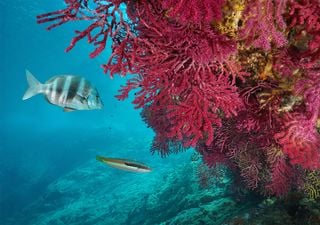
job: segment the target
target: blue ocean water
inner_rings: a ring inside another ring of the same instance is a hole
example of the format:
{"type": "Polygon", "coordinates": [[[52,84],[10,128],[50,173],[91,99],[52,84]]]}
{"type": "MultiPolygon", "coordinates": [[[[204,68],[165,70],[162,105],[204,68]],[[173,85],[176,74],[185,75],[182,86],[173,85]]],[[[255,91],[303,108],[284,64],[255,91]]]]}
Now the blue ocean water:
{"type": "MultiPolygon", "coordinates": [[[[110,79],[109,75],[104,75],[100,65],[106,60],[111,52],[107,49],[103,54],[94,59],[87,57],[93,49],[83,40],[69,53],[64,52],[74,34],[74,30],[81,29],[82,24],[68,24],[50,32],[46,31],[45,26],[36,24],[36,15],[64,7],[62,0],[44,1],[21,0],[13,1],[0,0],[0,49],[1,53],[0,68],[1,79],[0,146],[0,224],[25,224],[128,224],[129,215],[134,218],[135,210],[125,202],[134,203],[133,198],[138,199],[137,204],[143,200],[148,192],[152,191],[151,187],[159,187],[159,182],[165,185],[162,179],[186,163],[190,162],[191,151],[163,159],[156,155],[152,156],[149,149],[154,134],[140,118],[140,111],[134,109],[131,98],[123,102],[117,101],[114,97],[121,84],[125,84],[125,78],[110,79]],[[27,87],[25,69],[30,70],[40,82],[44,82],[55,74],[74,74],[83,76],[92,82],[99,91],[104,103],[102,110],[65,113],[61,108],[48,104],[40,94],[22,102],[22,97],[27,87]],[[153,168],[152,174],[137,174],[120,171],[106,166],[95,160],[96,155],[140,160],[153,168]]],[[[157,224],[156,215],[152,215],[148,218],[153,218],[149,224],[157,224]]],[[[142,224],[137,220],[134,224],[142,224]]]]}

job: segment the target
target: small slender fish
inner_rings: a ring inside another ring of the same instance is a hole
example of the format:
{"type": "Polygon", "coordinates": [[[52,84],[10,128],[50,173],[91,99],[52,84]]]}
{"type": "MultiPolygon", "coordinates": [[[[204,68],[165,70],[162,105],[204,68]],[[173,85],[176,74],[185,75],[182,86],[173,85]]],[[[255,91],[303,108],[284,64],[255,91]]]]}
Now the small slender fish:
{"type": "Polygon", "coordinates": [[[100,156],[96,156],[96,158],[97,160],[102,162],[115,168],[117,168],[123,170],[134,172],[140,172],[142,173],[151,172],[152,169],[149,167],[143,164],[138,162],[125,159],[113,158],[109,158],[100,156]]]}
{"type": "Polygon", "coordinates": [[[55,76],[50,79],[43,84],[38,81],[27,69],[26,71],[26,75],[29,86],[22,99],[25,100],[30,98],[38,94],[43,94],[48,102],[54,105],[58,106],[63,107],[65,112],[68,112],[76,110],[86,110],[101,109],[103,105],[98,92],[96,88],[88,81],[84,78],[79,76],[67,75],[61,75],[55,76]]]}

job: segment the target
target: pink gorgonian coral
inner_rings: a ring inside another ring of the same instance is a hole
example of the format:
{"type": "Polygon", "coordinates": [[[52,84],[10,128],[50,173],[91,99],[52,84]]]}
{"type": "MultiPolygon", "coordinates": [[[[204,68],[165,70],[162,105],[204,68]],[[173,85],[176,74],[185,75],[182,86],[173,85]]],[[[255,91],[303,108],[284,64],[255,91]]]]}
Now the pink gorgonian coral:
{"type": "Polygon", "coordinates": [[[267,150],[267,162],[271,168],[271,181],[269,181],[266,185],[266,191],[271,194],[273,195],[282,196],[288,193],[291,188],[291,186],[294,181],[294,175],[296,172],[292,166],[287,162],[287,158],[286,157],[281,150],[281,149],[274,147],[272,147],[267,150]]]}
{"type": "Polygon", "coordinates": [[[248,2],[245,9],[243,13],[245,18],[244,25],[241,29],[239,35],[240,39],[244,40],[246,45],[251,45],[256,48],[261,48],[265,50],[271,50],[271,44],[273,44],[277,47],[282,47],[287,44],[287,40],[283,32],[286,26],[281,15],[286,7],[286,0],[278,0],[274,2],[273,0],[253,0],[248,2]]]}
{"type": "Polygon", "coordinates": [[[305,70],[306,74],[304,78],[302,78],[296,83],[294,88],[295,94],[300,95],[303,97],[304,102],[306,106],[306,110],[310,117],[312,117],[310,120],[314,122],[314,124],[319,116],[320,104],[320,68],[318,69],[311,69],[305,70]]]}
{"type": "Polygon", "coordinates": [[[298,53],[296,49],[286,49],[278,51],[275,55],[274,53],[273,64],[273,70],[275,73],[281,77],[286,78],[293,77],[293,76],[298,70],[300,66],[298,56],[297,58],[298,53]]]}
{"type": "MultiPolygon", "coordinates": [[[[243,103],[239,96],[235,84],[236,77],[243,79],[246,74],[242,72],[240,67],[229,60],[230,56],[235,53],[235,43],[227,37],[217,33],[208,26],[199,27],[195,26],[181,25],[164,17],[159,8],[151,8],[147,5],[141,9],[137,5],[136,12],[142,19],[136,28],[139,34],[138,38],[132,40],[130,47],[125,54],[131,55],[130,60],[132,72],[139,74],[139,78],[129,80],[127,86],[123,88],[118,96],[119,100],[125,98],[130,90],[139,87],[134,103],[139,107],[144,107],[150,105],[150,110],[159,110],[166,107],[166,116],[171,126],[167,132],[167,137],[182,141],[185,146],[195,146],[199,140],[205,140],[208,145],[213,141],[214,127],[220,125],[220,114],[229,117],[236,114],[243,103]],[[233,104],[229,104],[232,100],[233,104]]],[[[115,64],[121,64],[123,61],[116,61],[115,64]]]]}
{"type": "Polygon", "coordinates": [[[151,110],[149,105],[142,110],[141,114],[142,118],[147,125],[154,130],[155,134],[151,147],[151,151],[153,155],[156,151],[157,152],[159,153],[161,157],[165,157],[173,153],[177,153],[181,151],[184,151],[185,149],[182,144],[178,141],[168,137],[166,133],[166,131],[170,129],[170,125],[171,126],[166,117],[165,108],[160,108],[157,110],[151,110]]]}
{"type": "Polygon", "coordinates": [[[290,1],[290,11],[288,17],[289,22],[290,20],[290,27],[295,30],[295,40],[303,46],[300,46],[302,53],[300,57],[303,62],[308,64],[308,67],[319,66],[320,60],[320,4],[318,0],[303,0],[299,1],[290,1]],[[306,44],[306,46],[303,45],[306,44]]]}
{"type": "Polygon", "coordinates": [[[92,43],[96,48],[90,55],[91,59],[102,52],[105,48],[108,37],[114,37],[118,34],[121,29],[125,29],[129,32],[129,27],[127,23],[123,20],[123,13],[120,9],[119,6],[122,1],[110,1],[110,3],[106,4],[102,1],[96,1],[92,2],[88,0],[65,0],[66,5],[65,9],[55,11],[37,16],[37,22],[40,23],[54,22],[46,28],[50,30],[56,27],[71,21],[90,21],[91,23],[85,30],[81,31],[76,31],[76,36],[72,40],[66,51],[70,51],[75,45],[79,41],[84,38],[87,38],[89,43],[92,43]],[[96,8],[93,10],[89,9],[88,4],[92,4],[96,8]]]}
{"type": "Polygon", "coordinates": [[[214,0],[216,1],[208,0],[193,0],[189,1],[183,0],[164,0],[162,2],[162,6],[166,11],[166,15],[178,21],[183,24],[189,23],[198,24],[208,24],[214,21],[218,21],[222,19],[222,8],[226,0],[214,0]]]}
{"type": "Polygon", "coordinates": [[[308,118],[304,115],[296,113],[292,114],[286,113],[284,120],[284,124],[281,131],[275,134],[275,139],[281,147],[283,151],[289,158],[292,165],[301,165],[303,168],[312,170],[320,168],[320,135],[317,131],[315,121],[308,118]]]}

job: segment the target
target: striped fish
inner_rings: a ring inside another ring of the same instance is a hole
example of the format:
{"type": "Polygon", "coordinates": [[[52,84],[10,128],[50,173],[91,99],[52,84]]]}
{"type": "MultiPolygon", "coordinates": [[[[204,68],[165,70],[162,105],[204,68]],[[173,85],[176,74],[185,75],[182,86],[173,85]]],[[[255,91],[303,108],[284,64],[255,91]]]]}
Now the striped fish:
{"type": "Polygon", "coordinates": [[[96,156],[96,158],[97,160],[102,162],[115,168],[133,172],[139,172],[143,173],[147,172],[151,172],[151,168],[141,163],[134,161],[126,159],[113,158],[109,158],[101,156],[96,156]]]}
{"type": "Polygon", "coordinates": [[[91,83],[82,77],[70,75],[63,75],[55,76],[50,79],[43,84],[38,81],[27,69],[26,71],[26,75],[29,86],[22,99],[25,100],[30,98],[38,94],[43,94],[49,103],[63,107],[66,112],[77,110],[85,110],[100,109],[104,106],[99,96],[97,89],[91,85],[91,83]]]}

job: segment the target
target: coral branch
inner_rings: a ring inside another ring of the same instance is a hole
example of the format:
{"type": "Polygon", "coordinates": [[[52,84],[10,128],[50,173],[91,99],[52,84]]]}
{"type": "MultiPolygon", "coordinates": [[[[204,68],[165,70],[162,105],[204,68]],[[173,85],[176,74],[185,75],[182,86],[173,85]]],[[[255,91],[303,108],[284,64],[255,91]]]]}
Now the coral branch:
{"type": "Polygon", "coordinates": [[[281,31],[285,28],[285,24],[281,16],[286,6],[286,0],[279,1],[279,0],[275,2],[281,4],[274,4],[272,0],[252,0],[247,4],[246,8],[243,13],[246,19],[244,27],[240,31],[239,37],[245,41],[246,45],[251,45],[257,48],[261,48],[265,50],[271,50],[271,42],[275,44],[276,47],[282,47],[287,44],[287,40],[285,36],[281,31]]]}
{"type": "Polygon", "coordinates": [[[295,29],[296,33],[294,39],[299,43],[298,46],[302,52],[303,59],[308,65],[308,67],[312,67],[319,64],[320,54],[320,5],[318,0],[303,0],[301,1],[291,1],[290,8],[290,12],[288,18],[290,21],[290,27],[295,29]]]}
{"type": "Polygon", "coordinates": [[[266,189],[270,194],[280,196],[284,195],[288,193],[290,189],[290,185],[292,184],[293,180],[293,171],[292,167],[288,164],[285,156],[282,152],[280,148],[273,147],[268,150],[267,155],[267,159],[268,163],[271,168],[271,182],[266,185],[266,189]]]}
{"type": "Polygon", "coordinates": [[[320,69],[313,70],[309,69],[310,70],[306,70],[306,76],[302,79],[299,80],[296,84],[294,88],[296,94],[299,95],[303,96],[305,105],[306,105],[306,110],[311,116],[311,120],[312,120],[314,124],[319,116],[320,104],[320,69]]]}
{"type": "Polygon", "coordinates": [[[67,9],[59,10],[37,16],[37,22],[39,23],[56,22],[46,28],[49,30],[68,22],[73,21],[92,21],[91,25],[88,26],[85,30],[81,31],[76,31],[77,36],[73,38],[70,44],[66,49],[66,52],[70,51],[77,43],[79,41],[86,37],[87,37],[89,43],[91,43],[96,47],[94,51],[90,54],[90,57],[93,58],[100,54],[105,48],[108,37],[112,37],[116,36],[121,28],[126,29],[129,33],[129,28],[125,21],[124,23],[122,12],[119,8],[119,2],[115,3],[109,3],[107,4],[103,1],[95,0],[92,4],[96,7],[95,10],[89,9],[88,4],[89,0],[69,0],[65,1],[67,5],[67,9]]]}
{"type": "Polygon", "coordinates": [[[162,7],[167,11],[166,14],[170,17],[177,19],[181,24],[190,23],[198,24],[205,23],[210,23],[214,21],[214,20],[218,21],[222,19],[222,8],[225,3],[225,0],[214,0],[216,1],[208,0],[193,0],[189,1],[183,0],[176,1],[172,0],[166,0],[162,2],[162,7]]]}
{"type": "Polygon", "coordinates": [[[320,136],[317,131],[315,125],[315,121],[306,118],[305,116],[297,114],[291,114],[287,113],[285,116],[283,130],[275,135],[275,138],[282,148],[284,153],[289,157],[290,161],[293,165],[297,164],[301,165],[304,169],[311,169],[311,170],[320,168],[320,136]]]}

